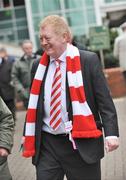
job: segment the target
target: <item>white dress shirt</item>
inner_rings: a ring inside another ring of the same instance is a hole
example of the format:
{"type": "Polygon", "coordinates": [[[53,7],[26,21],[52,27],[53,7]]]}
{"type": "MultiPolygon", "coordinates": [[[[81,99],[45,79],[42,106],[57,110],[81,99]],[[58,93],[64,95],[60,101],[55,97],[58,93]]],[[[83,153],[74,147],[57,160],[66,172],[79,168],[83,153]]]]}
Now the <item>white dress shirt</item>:
{"type": "Polygon", "coordinates": [[[62,107],[61,111],[62,121],[60,126],[57,130],[53,130],[50,126],[49,121],[50,123],[50,108],[51,96],[51,92],[53,80],[54,74],[56,69],[55,60],[54,58],[50,57],[50,61],[48,70],[45,82],[44,93],[44,102],[45,116],[43,120],[44,122],[44,126],[43,124],[42,130],[48,132],[52,134],[61,134],[66,133],[64,124],[66,121],[70,121],[68,119],[68,115],[66,105],[66,51],[58,58],[61,62],[60,64],[61,74],[61,80],[62,78],[61,87],[62,88],[61,95],[61,101],[62,107]]]}

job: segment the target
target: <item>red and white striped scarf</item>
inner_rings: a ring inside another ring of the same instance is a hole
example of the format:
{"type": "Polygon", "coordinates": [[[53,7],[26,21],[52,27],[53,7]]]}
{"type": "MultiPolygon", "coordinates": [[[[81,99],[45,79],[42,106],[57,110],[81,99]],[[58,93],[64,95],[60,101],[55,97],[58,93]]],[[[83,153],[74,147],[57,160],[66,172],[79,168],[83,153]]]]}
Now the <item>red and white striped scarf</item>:
{"type": "MultiPolygon", "coordinates": [[[[85,93],[84,88],[82,76],[80,60],[80,56],[78,48],[70,44],[67,45],[66,65],[68,81],[70,96],[72,104],[73,116],[73,120],[72,137],[75,138],[96,138],[102,135],[101,131],[97,129],[93,114],[92,113],[86,101],[85,93]]],[[[26,116],[25,139],[23,145],[23,156],[26,157],[30,157],[35,155],[35,133],[36,113],[37,107],[39,95],[40,95],[40,88],[43,82],[43,78],[48,62],[48,57],[46,53],[44,53],[44,54],[41,58],[34,78],[33,81],[30,93],[27,115],[26,116]]]]}

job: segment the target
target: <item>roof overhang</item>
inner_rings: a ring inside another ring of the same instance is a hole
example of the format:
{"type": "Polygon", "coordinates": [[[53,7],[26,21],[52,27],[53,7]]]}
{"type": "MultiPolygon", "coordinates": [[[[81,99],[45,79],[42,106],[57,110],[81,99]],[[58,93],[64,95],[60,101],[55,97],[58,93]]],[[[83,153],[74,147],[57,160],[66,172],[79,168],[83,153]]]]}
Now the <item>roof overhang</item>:
{"type": "Polygon", "coordinates": [[[104,14],[111,12],[119,11],[126,10],[126,2],[115,2],[113,3],[105,3],[101,5],[100,10],[101,8],[101,13],[104,14]]]}

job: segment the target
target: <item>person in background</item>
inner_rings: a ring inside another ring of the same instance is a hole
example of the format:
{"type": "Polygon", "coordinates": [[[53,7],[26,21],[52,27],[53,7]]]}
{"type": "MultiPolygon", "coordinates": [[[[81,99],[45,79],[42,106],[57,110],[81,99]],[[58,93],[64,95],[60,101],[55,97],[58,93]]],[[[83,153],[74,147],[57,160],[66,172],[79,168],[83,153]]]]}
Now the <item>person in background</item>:
{"type": "Polygon", "coordinates": [[[29,91],[31,82],[31,78],[30,73],[31,73],[31,69],[33,62],[40,57],[33,53],[33,45],[31,41],[29,40],[25,40],[22,42],[22,46],[21,46],[24,53],[24,54],[19,60],[15,61],[14,66],[13,66],[11,75],[12,81],[18,96],[19,100],[23,101],[25,109],[26,107],[27,109],[27,105],[29,96],[29,91]]]}
{"type": "Polygon", "coordinates": [[[2,48],[4,47],[0,48],[1,53],[4,59],[9,60],[7,61],[14,62],[15,61],[15,57],[11,55],[8,55],[8,53],[6,49],[7,48],[2,48]]]}
{"type": "Polygon", "coordinates": [[[114,57],[118,59],[119,60],[119,64],[123,71],[123,74],[126,82],[126,22],[125,22],[119,27],[122,29],[123,33],[124,34],[122,34],[115,39],[114,45],[114,49],[113,51],[114,57]]]}
{"type": "Polygon", "coordinates": [[[100,162],[104,155],[104,148],[102,128],[103,128],[105,137],[105,148],[108,153],[114,150],[119,146],[119,142],[118,138],[119,134],[118,129],[117,116],[115,108],[101,67],[100,62],[96,54],[92,52],[81,50],[69,43],[70,33],[68,25],[60,16],[55,15],[51,15],[44,18],[40,25],[40,41],[45,53],[43,55],[40,60],[34,62],[31,73],[32,79],[32,83],[27,114],[26,117],[23,147],[23,157],[32,157],[33,163],[36,167],[37,180],[64,180],[64,173],[68,180],[101,180],[101,171],[100,162]]]}
{"type": "Polygon", "coordinates": [[[13,144],[13,140],[14,124],[14,120],[12,114],[9,110],[5,103],[4,102],[0,96],[0,180],[12,180],[12,179],[8,166],[7,158],[8,156],[11,152],[11,151],[13,144]]]}
{"type": "Polygon", "coordinates": [[[0,95],[12,113],[14,117],[15,120],[15,98],[14,87],[12,86],[11,79],[11,74],[13,63],[15,61],[10,61],[8,56],[7,53],[6,49],[2,48],[0,50],[0,95]]]}

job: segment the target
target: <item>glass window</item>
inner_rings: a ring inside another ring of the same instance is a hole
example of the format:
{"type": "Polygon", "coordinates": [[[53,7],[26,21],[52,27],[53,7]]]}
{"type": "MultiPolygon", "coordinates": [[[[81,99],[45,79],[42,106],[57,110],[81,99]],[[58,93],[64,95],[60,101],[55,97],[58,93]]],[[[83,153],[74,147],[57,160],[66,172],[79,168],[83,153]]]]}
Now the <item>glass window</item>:
{"type": "Polygon", "coordinates": [[[91,24],[96,22],[96,18],[95,13],[93,9],[89,10],[88,9],[87,14],[88,24],[91,24]]]}
{"type": "Polygon", "coordinates": [[[83,0],[64,0],[65,8],[68,9],[75,8],[73,9],[83,7],[83,0]]]}
{"type": "Polygon", "coordinates": [[[9,20],[12,18],[12,11],[10,10],[3,10],[5,11],[0,11],[0,21],[9,20]]]}
{"type": "Polygon", "coordinates": [[[106,3],[111,2],[113,1],[111,0],[105,0],[106,3]]]}
{"type": "Polygon", "coordinates": [[[27,39],[29,37],[28,32],[28,30],[27,29],[24,29],[16,31],[18,32],[18,38],[21,39],[27,39]]]}
{"type": "Polygon", "coordinates": [[[2,37],[0,33],[0,41],[4,41],[4,36],[2,34],[2,37]]]}
{"type": "Polygon", "coordinates": [[[35,31],[39,31],[39,27],[41,19],[39,18],[41,17],[34,17],[33,20],[33,24],[35,31]]]}
{"type": "Polygon", "coordinates": [[[4,32],[3,30],[1,34],[0,32],[0,39],[3,41],[7,42],[13,40],[14,40],[14,33],[12,29],[8,30],[9,29],[4,29],[4,32]],[[2,37],[3,37],[3,38],[2,39],[2,37]]]}
{"type": "Polygon", "coordinates": [[[27,20],[25,19],[21,20],[16,20],[16,26],[20,27],[23,26],[29,26],[27,24],[27,20]]]}
{"type": "Polygon", "coordinates": [[[5,23],[0,23],[0,29],[9,29],[13,28],[13,23],[11,22],[7,22],[5,23]]]}
{"type": "Polygon", "coordinates": [[[3,7],[10,7],[10,3],[9,0],[3,0],[3,7]]]}
{"type": "Polygon", "coordinates": [[[66,13],[66,17],[69,25],[72,26],[77,26],[82,24],[83,23],[84,25],[84,19],[83,12],[81,11],[77,11],[70,13],[66,13]]]}
{"type": "Polygon", "coordinates": [[[86,29],[83,27],[78,27],[74,28],[71,28],[72,30],[73,35],[77,35],[76,36],[85,34],[86,33],[86,29]]]}
{"type": "Polygon", "coordinates": [[[39,3],[38,3],[34,0],[32,0],[31,6],[33,14],[34,13],[38,13],[39,11],[39,3]]]}
{"type": "Polygon", "coordinates": [[[94,0],[85,0],[85,3],[87,7],[95,5],[94,4],[94,0]]]}
{"type": "Polygon", "coordinates": [[[13,0],[14,7],[15,6],[20,6],[25,4],[24,0],[13,0]]]}
{"type": "Polygon", "coordinates": [[[2,37],[0,34],[0,41],[5,42],[11,42],[15,40],[14,37],[14,35],[12,34],[8,35],[7,33],[6,35],[2,35],[2,37]]]}
{"type": "Polygon", "coordinates": [[[15,40],[14,36],[14,32],[13,34],[11,34],[7,36],[9,41],[11,41],[11,42],[15,40]]]}
{"type": "Polygon", "coordinates": [[[60,1],[58,0],[50,0],[52,1],[48,0],[44,0],[42,1],[43,5],[43,11],[46,12],[54,11],[62,9],[60,7],[60,1]]]}
{"type": "Polygon", "coordinates": [[[19,18],[26,17],[26,10],[24,6],[23,8],[21,8],[15,9],[15,14],[16,18],[19,18]]]}

